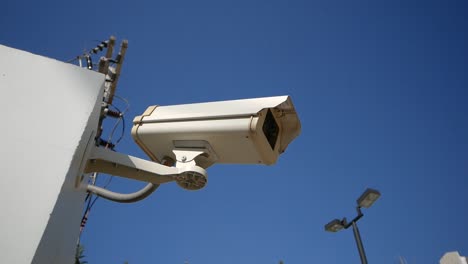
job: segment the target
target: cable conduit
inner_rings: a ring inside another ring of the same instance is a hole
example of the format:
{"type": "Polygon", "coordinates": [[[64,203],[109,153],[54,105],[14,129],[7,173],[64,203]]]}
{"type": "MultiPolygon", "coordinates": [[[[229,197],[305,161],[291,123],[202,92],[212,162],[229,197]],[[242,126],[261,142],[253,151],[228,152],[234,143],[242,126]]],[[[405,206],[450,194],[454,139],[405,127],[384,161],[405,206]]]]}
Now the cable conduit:
{"type": "Polygon", "coordinates": [[[159,186],[159,184],[148,183],[145,187],[136,192],[127,194],[118,193],[93,185],[87,185],[87,191],[88,191],[102,198],[116,202],[123,203],[130,203],[137,202],[144,199],[154,192],[159,186]]]}

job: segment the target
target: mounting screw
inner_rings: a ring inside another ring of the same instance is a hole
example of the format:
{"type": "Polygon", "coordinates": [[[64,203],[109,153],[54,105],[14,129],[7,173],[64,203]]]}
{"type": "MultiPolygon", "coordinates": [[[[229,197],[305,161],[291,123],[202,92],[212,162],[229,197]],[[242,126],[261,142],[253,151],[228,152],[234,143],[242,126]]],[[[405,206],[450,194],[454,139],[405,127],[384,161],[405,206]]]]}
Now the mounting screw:
{"type": "Polygon", "coordinates": [[[187,158],[186,156],[182,156],[182,162],[184,162],[188,159],[187,158]]]}

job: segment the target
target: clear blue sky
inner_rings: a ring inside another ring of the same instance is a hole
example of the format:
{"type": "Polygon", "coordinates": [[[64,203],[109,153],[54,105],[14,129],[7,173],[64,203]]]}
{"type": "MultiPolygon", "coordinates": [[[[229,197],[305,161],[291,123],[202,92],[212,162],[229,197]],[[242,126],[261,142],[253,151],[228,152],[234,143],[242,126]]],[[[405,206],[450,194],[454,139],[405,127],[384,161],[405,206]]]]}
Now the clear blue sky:
{"type": "MultiPolygon", "coordinates": [[[[6,0],[0,9],[1,44],[62,60],[70,59],[112,35],[130,42],[117,94],[128,99],[132,106],[126,117],[126,134],[117,151],[145,158],[129,134],[133,117],[140,114],[150,105],[162,105],[290,94],[302,121],[302,134],[290,146],[275,166],[216,165],[208,169],[209,182],[206,188],[195,192],[186,191],[173,184],[164,185],[147,200],[134,204],[120,204],[99,200],[94,207],[82,238],[88,263],[131,263],[189,264],[276,263],[282,259],[286,263],[360,263],[351,229],[336,233],[326,233],[323,227],[331,218],[354,217],[355,200],[368,186],[380,190],[383,197],[358,221],[369,263],[396,263],[401,255],[410,263],[437,263],[443,252],[457,250],[468,256],[468,137],[468,62],[468,7],[466,1],[148,1],[21,1],[6,0]]],[[[145,184],[115,178],[109,189],[124,192],[134,191],[145,184]]]]}

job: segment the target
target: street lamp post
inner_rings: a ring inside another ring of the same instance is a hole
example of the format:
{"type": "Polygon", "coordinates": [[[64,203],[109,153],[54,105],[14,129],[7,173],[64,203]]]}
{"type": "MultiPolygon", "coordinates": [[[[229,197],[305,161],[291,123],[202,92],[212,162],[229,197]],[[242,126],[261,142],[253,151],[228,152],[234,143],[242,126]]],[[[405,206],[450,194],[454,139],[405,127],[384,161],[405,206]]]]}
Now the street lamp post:
{"type": "Polygon", "coordinates": [[[331,221],[325,225],[325,230],[331,232],[337,232],[344,228],[344,229],[348,229],[351,225],[353,227],[353,231],[355,239],[361,260],[361,264],[368,264],[361,238],[357,225],[357,221],[363,216],[361,209],[363,207],[367,208],[371,207],[374,202],[380,197],[380,192],[376,190],[368,188],[357,200],[357,206],[356,208],[357,212],[357,216],[353,220],[349,222],[345,218],[341,219],[343,220],[335,219],[331,221]]]}

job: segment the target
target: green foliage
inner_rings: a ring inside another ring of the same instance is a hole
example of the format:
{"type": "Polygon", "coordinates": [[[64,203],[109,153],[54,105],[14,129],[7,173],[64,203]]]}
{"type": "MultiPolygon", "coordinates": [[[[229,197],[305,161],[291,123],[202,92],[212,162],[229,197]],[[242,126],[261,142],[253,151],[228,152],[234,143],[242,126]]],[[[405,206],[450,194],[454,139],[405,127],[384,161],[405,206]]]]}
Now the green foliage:
{"type": "Polygon", "coordinates": [[[85,258],[84,251],[84,247],[80,244],[78,244],[76,249],[75,256],[75,264],[87,264],[88,262],[82,259],[85,258]]]}

